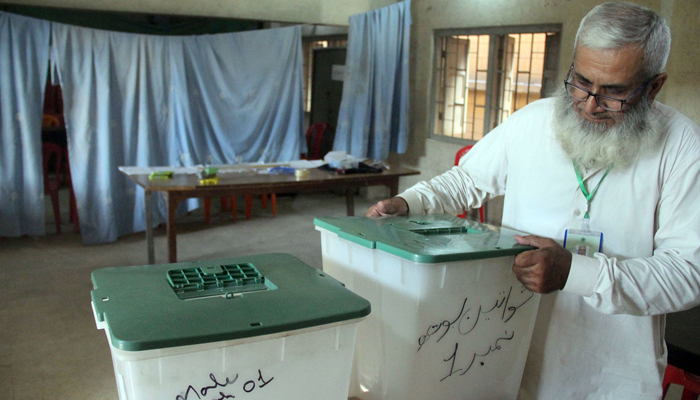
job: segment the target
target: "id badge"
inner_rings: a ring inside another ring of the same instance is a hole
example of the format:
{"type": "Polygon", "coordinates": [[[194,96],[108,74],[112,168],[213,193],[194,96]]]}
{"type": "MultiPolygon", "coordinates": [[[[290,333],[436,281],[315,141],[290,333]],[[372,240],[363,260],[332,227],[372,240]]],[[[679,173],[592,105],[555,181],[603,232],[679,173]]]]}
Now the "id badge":
{"type": "Polygon", "coordinates": [[[565,232],[564,243],[564,247],[572,253],[592,257],[597,252],[602,252],[603,236],[602,232],[587,231],[581,230],[567,229],[565,232]]]}

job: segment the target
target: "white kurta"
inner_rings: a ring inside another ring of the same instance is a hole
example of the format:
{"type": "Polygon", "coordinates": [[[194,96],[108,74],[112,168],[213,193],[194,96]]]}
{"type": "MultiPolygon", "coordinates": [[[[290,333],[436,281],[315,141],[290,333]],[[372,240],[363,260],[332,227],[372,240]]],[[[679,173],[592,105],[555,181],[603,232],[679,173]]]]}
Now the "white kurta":
{"type": "MultiPolygon", "coordinates": [[[[520,399],[660,399],[661,381],[666,362],[666,349],[664,339],[665,313],[687,309],[700,303],[700,127],[675,110],[654,102],[654,112],[660,116],[664,133],[653,149],[630,168],[612,170],[601,184],[590,205],[590,229],[604,233],[603,251],[592,258],[574,255],[570,274],[564,290],[543,296],[521,386],[520,399]]],[[[459,166],[427,182],[421,182],[400,195],[408,202],[410,213],[460,213],[465,207],[476,208],[490,198],[505,194],[502,226],[562,241],[567,228],[580,229],[586,206],[572,163],[557,143],[551,125],[555,100],[545,99],[531,104],[514,114],[477,144],[461,161],[459,166]]],[[[589,191],[597,185],[605,171],[597,170],[582,175],[589,191]]]]}

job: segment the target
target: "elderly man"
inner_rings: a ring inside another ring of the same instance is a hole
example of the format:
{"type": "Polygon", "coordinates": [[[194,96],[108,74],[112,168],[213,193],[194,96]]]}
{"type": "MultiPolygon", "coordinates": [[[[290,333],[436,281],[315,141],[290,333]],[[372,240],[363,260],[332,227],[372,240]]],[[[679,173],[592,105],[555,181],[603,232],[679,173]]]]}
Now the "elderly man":
{"type": "Polygon", "coordinates": [[[518,242],[538,248],[516,256],[513,271],[524,286],[543,295],[519,396],[524,399],[659,399],[666,360],[664,337],[665,313],[687,309],[700,302],[700,128],[677,111],[654,100],[668,77],[663,71],[670,49],[670,30],[662,18],[650,9],[628,3],[608,3],[595,7],[582,21],[576,37],[574,58],[560,94],[525,106],[480,141],[461,161],[459,166],[429,181],[420,183],[395,198],[380,202],[368,210],[367,216],[437,213],[456,213],[481,206],[487,199],[504,194],[503,226],[533,234],[517,238],[518,242]]]}

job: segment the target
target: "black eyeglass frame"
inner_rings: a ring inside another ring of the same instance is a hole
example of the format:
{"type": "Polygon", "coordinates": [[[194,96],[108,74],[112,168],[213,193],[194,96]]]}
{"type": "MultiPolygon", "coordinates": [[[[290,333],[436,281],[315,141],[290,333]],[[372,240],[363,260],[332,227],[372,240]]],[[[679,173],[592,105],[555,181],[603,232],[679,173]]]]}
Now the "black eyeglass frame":
{"type": "Polygon", "coordinates": [[[567,77],[564,81],[566,92],[575,100],[583,102],[587,101],[590,96],[594,97],[597,105],[605,110],[615,112],[620,112],[625,104],[642,90],[648,86],[651,82],[659,76],[658,74],[648,80],[633,92],[625,99],[619,99],[603,95],[593,93],[569,82],[571,76],[574,68],[573,62],[568,72],[567,77]],[[602,98],[619,102],[621,107],[617,110],[608,108],[600,104],[599,98],[602,98]],[[568,86],[571,86],[588,94],[585,99],[580,99],[572,95],[568,90],[568,86]]]}

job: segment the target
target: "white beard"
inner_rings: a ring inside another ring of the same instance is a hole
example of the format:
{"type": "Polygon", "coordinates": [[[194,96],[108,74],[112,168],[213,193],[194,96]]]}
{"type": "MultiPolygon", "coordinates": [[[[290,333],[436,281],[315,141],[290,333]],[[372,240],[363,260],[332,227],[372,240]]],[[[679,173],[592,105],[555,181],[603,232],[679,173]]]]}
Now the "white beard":
{"type": "Polygon", "coordinates": [[[619,168],[624,168],[628,167],[655,144],[660,135],[661,127],[659,120],[654,114],[646,97],[642,98],[640,102],[625,112],[614,126],[608,126],[602,123],[593,123],[580,116],[574,109],[573,100],[562,87],[556,94],[555,113],[552,126],[558,141],[565,153],[581,167],[587,170],[612,167],[619,168]]]}

